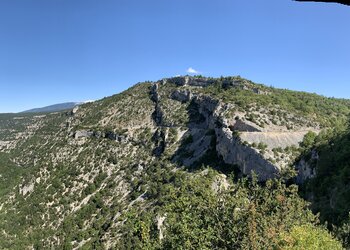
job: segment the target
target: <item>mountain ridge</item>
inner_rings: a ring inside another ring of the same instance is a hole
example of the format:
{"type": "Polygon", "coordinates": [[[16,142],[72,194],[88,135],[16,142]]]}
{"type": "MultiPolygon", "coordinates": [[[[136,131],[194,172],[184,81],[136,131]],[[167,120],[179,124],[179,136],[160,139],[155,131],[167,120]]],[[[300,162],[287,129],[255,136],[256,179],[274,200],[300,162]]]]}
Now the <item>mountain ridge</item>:
{"type": "Polygon", "coordinates": [[[62,111],[72,109],[77,106],[83,104],[80,102],[67,102],[63,103],[55,104],[43,107],[30,109],[20,112],[20,114],[23,113],[45,113],[62,111]]]}
{"type": "Polygon", "coordinates": [[[73,110],[39,115],[26,115],[0,116],[0,170],[2,174],[0,200],[2,204],[0,211],[0,234],[7,242],[0,242],[0,248],[58,248],[69,249],[83,247],[95,249],[175,248],[179,246],[196,249],[222,246],[240,248],[254,248],[255,242],[262,249],[270,247],[283,247],[296,231],[314,232],[321,238],[329,239],[329,233],[323,230],[303,199],[298,196],[297,187],[286,183],[292,182],[297,171],[302,183],[307,183],[317,172],[316,155],[307,157],[316,139],[336,127],[343,127],[350,112],[350,101],[323,97],[318,95],[271,88],[239,77],[206,78],[202,77],[175,77],[152,82],[140,83],[119,94],[79,106],[73,110]],[[277,231],[272,231],[263,225],[274,225],[277,231]],[[288,133],[296,135],[295,139],[285,138],[288,133]]]}

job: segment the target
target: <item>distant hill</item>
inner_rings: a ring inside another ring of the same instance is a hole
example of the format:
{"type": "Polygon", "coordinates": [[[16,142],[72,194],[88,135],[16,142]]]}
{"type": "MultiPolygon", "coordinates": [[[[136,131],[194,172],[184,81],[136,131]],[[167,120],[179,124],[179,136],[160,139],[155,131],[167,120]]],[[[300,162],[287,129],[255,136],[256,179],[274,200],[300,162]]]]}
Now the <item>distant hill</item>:
{"type": "Polygon", "coordinates": [[[71,109],[82,103],[76,102],[68,102],[66,103],[56,104],[40,108],[36,108],[28,110],[21,112],[22,113],[41,113],[54,112],[66,110],[71,109]]]}

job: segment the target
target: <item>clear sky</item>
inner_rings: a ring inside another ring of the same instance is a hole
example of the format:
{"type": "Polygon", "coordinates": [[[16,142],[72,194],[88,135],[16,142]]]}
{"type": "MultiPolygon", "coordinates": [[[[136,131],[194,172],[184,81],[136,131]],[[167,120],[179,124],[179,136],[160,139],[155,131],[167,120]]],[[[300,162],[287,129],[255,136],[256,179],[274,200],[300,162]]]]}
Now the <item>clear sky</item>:
{"type": "Polygon", "coordinates": [[[190,67],[206,76],[240,75],[253,81],[279,87],[314,92],[328,96],[350,98],[350,7],[334,4],[312,3],[302,3],[289,0],[0,0],[0,112],[14,112],[61,102],[74,101],[94,100],[117,93],[140,81],[160,79],[164,77],[186,74],[190,67]]]}

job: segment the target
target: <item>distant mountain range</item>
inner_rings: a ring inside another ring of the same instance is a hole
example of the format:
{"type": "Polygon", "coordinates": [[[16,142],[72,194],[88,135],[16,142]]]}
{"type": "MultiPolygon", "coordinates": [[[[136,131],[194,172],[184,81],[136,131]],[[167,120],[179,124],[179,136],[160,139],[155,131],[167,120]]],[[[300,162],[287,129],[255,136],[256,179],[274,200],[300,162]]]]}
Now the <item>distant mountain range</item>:
{"type": "Polygon", "coordinates": [[[71,109],[83,103],[81,102],[67,102],[65,103],[61,103],[39,108],[36,108],[28,110],[21,112],[22,113],[39,113],[56,112],[71,109]]]}

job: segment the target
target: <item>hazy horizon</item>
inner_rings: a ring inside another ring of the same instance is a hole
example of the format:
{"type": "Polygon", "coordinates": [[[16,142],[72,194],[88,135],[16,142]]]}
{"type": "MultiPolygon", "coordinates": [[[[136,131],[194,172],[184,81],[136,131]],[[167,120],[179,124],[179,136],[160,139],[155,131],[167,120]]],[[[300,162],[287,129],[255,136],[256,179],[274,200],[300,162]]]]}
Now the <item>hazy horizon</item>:
{"type": "MultiPolygon", "coordinates": [[[[17,111],[9,112],[0,112],[1,113],[10,113],[8,114],[15,113],[13,114],[25,112],[29,110],[36,109],[44,108],[52,106],[59,104],[75,103],[79,104],[97,101],[106,97],[121,93],[126,90],[122,90],[122,91],[115,93],[111,93],[111,94],[107,96],[103,96],[94,100],[90,99],[75,101],[77,100],[69,100],[60,102],[43,104],[42,106],[36,106],[32,107],[30,106],[28,107],[30,108],[17,111]]],[[[317,94],[321,96],[324,96],[329,98],[346,99],[350,99],[350,98],[346,98],[338,97],[323,95],[319,93],[315,92],[307,91],[306,92],[311,93],[317,94]]],[[[279,88],[279,87],[271,85],[264,83],[255,82],[255,83],[260,84],[262,84],[266,86],[277,88],[279,88]]],[[[291,90],[301,92],[305,92],[301,90],[288,88],[282,88],[280,89],[284,89],[291,90]]],[[[138,83],[134,83],[127,87],[128,88],[138,83]]],[[[184,77],[188,75],[186,75],[181,75],[181,77],[184,77]]],[[[153,81],[157,81],[162,79],[156,79],[153,81]]],[[[250,80],[252,80],[244,77],[243,78],[250,80]]],[[[221,77],[221,76],[217,76],[216,78],[221,77]]],[[[223,76],[224,77],[231,77],[229,76],[223,76]]],[[[204,76],[207,77],[212,77],[210,76],[204,76]]],[[[178,76],[173,76],[176,77],[178,76]]]]}

